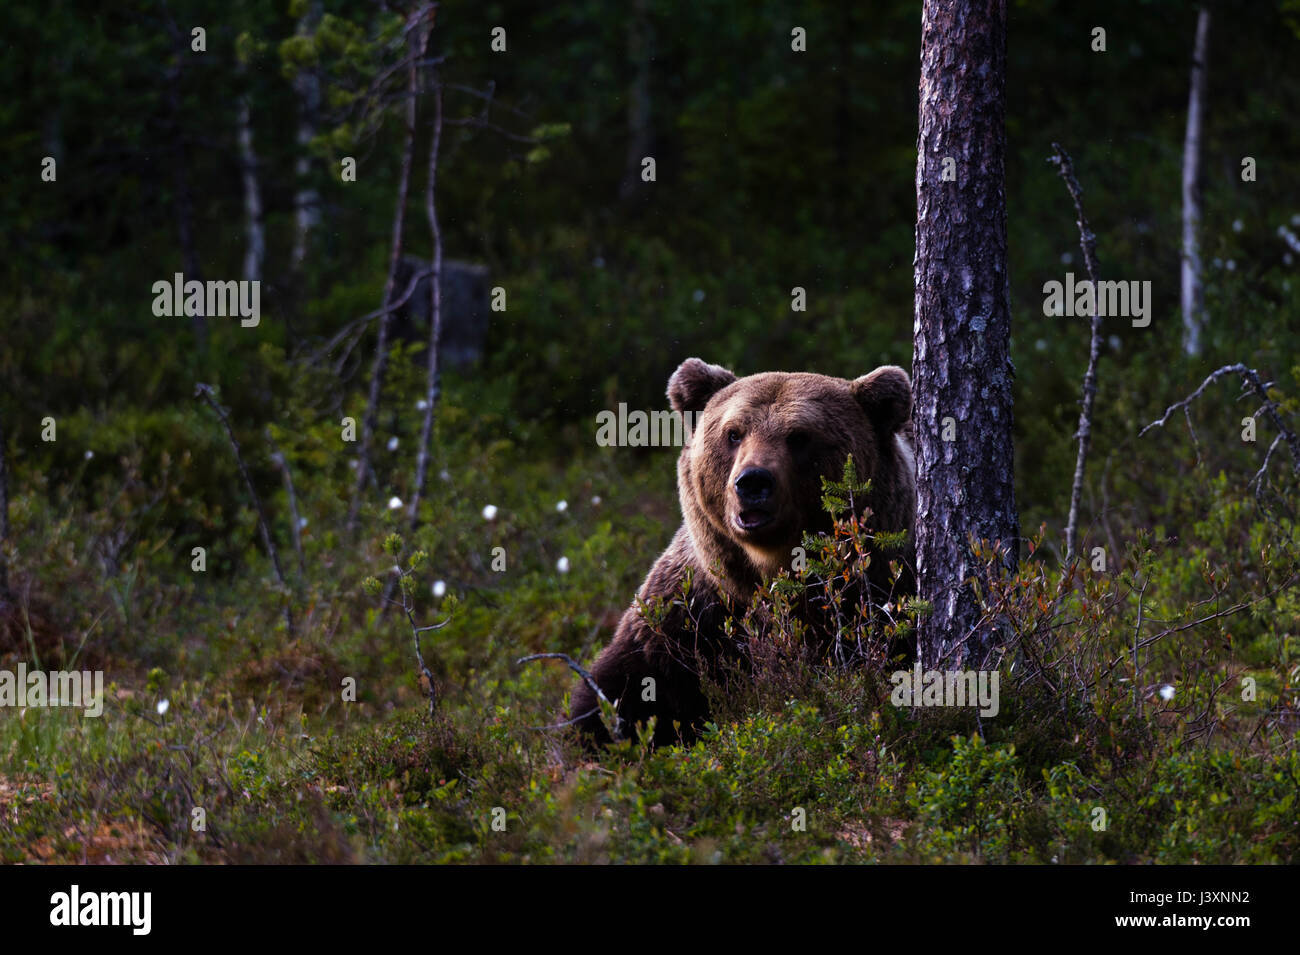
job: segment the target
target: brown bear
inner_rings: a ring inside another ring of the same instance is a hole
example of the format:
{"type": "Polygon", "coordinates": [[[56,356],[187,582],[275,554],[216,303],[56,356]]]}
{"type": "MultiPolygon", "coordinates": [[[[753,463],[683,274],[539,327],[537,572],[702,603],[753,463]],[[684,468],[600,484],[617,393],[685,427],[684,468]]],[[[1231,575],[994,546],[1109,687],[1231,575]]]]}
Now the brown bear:
{"type": "MultiPolygon", "coordinates": [[[[597,657],[591,676],[608,699],[615,702],[623,729],[657,716],[654,739],[657,746],[695,737],[709,714],[700,674],[736,648],[722,626],[734,607],[742,611],[762,584],[789,566],[804,534],[831,530],[831,518],[822,507],[822,478],[841,480],[846,459],[852,455],[859,478],[871,480],[871,492],[858,508],[870,507],[875,531],[908,532],[902,564],[913,566],[912,533],[915,517],[915,472],[909,375],[897,366],[884,366],[854,381],[810,373],[765,373],[739,379],[728,369],[691,357],[672,374],[667,393],[672,408],[693,422],[678,460],[678,488],[684,523],[649,573],[634,602],[623,615],[612,641],[597,657]],[[641,605],[660,607],[649,620],[641,605]],[[689,596],[683,601],[683,584],[690,578],[689,596]]],[[[610,742],[593,689],[582,679],[571,695],[570,716],[588,743],[610,742]]],[[[868,568],[873,590],[890,586],[885,560],[868,568]]],[[[915,584],[909,570],[898,583],[904,591],[915,584]]]]}

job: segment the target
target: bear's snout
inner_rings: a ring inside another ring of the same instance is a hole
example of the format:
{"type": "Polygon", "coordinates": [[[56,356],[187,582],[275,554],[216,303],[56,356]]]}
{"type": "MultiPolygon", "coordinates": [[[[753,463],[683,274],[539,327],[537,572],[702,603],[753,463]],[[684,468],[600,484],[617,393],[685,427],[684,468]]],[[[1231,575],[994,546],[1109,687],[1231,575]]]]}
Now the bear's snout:
{"type": "Polygon", "coordinates": [[[771,469],[758,466],[743,466],[733,481],[734,503],[732,519],[737,530],[752,542],[758,541],[756,535],[768,536],[775,530],[777,512],[781,510],[780,502],[783,498],[776,476],[771,469]]]}
{"type": "Polygon", "coordinates": [[[734,482],[735,487],[740,503],[746,507],[755,507],[764,504],[770,499],[774,485],[774,478],[770,471],[762,468],[752,467],[745,469],[734,482]]]}

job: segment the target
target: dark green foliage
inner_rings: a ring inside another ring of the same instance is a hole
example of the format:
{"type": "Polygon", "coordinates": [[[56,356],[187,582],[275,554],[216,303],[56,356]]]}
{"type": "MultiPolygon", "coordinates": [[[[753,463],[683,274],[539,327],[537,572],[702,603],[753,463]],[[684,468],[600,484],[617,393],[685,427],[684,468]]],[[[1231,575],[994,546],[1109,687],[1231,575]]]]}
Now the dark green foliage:
{"type": "MultiPolygon", "coordinates": [[[[715,726],[690,749],[622,743],[593,764],[556,728],[572,676],[558,663],[513,664],[528,652],[563,652],[589,663],[678,523],[673,451],[596,448],[597,411],[663,407],[667,374],[692,353],[746,372],[802,369],[850,377],[911,358],[917,4],[653,3],[652,134],[659,178],[643,201],[619,202],[632,71],[620,3],[442,2],[432,46],[446,82],[494,90],[493,130],[449,124],[438,181],[447,254],[487,262],[509,305],[493,315],[485,364],[444,378],[429,486],[416,532],[387,498],[408,500],[425,370],[421,343],[395,349],[381,407],[374,488],[353,538],[343,528],[354,478],[341,420],[362,418],[373,331],[347,357],[324,342],[380,303],[400,154],[399,101],[380,103],[368,124],[331,114],[310,149],[325,216],[303,275],[290,276],[296,117],[291,77],[306,66],[324,70],[327,103],[341,111],[392,61],[397,19],[370,3],[330,0],[315,43],[293,36],[300,4],[168,4],[180,26],[206,25],[209,53],[186,60],[175,117],[163,82],[174,55],[160,5],[9,4],[11,51],[0,60],[0,134],[11,165],[0,201],[0,402],[10,467],[12,603],[0,603],[0,670],[23,662],[104,668],[108,685],[104,718],[36,708],[0,714],[0,860],[210,862],[1296,862],[1300,487],[1280,446],[1258,496],[1249,484],[1275,434],[1262,416],[1256,442],[1243,442],[1241,419],[1257,410],[1225,379],[1191,408],[1195,442],[1180,416],[1141,439],[1137,432],[1221,363],[1257,366],[1293,426],[1300,408],[1300,259],[1277,233],[1300,214],[1296,4],[1266,5],[1214,21],[1205,142],[1206,355],[1192,362],[1177,354],[1178,175],[1194,12],[1184,2],[1012,3],[1009,44],[1007,197],[1016,374],[1016,476],[1022,528],[1038,527],[1017,576],[984,597],[1005,640],[999,716],[891,705],[889,648],[926,608],[912,600],[873,620],[842,596],[869,538],[853,520],[807,542],[808,573],[781,578],[731,625],[741,635],[760,609],[779,623],[740,680],[715,695],[715,726]],[[1058,566],[1088,323],[1042,317],[1042,283],[1081,270],[1072,207],[1046,158],[1057,139],[1074,155],[1106,278],[1153,281],[1152,326],[1108,323],[1076,569],[1058,566]],[[152,316],[150,284],[181,269],[171,162],[187,146],[204,277],[237,277],[244,247],[233,103],[250,96],[269,247],[259,328],[212,320],[207,354],[196,351],[187,320],[152,316]],[[455,596],[455,618],[423,644],[441,699],[431,721],[402,618],[357,586],[393,563],[383,544],[394,533],[426,558],[407,578],[418,621],[443,620],[455,596]],[[287,569],[276,583],[224,431],[193,395],[196,380],[218,386],[287,569]],[[787,611],[811,594],[842,617],[836,649],[810,652],[787,611]],[[296,574],[287,498],[271,440],[295,477],[307,574],[296,574]],[[509,56],[487,49],[495,24],[509,30],[509,56]],[[59,156],[58,183],[39,182],[40,158],[59,156]],[[793,25],[807,29],[811,53],[789,52],[793,25]],[[1108,25],[1108,53],[1087,48],[1094,25],[1108,25]],[[339,182],[340,157],[358,158],[358,181],[339,182]],[[1258,160],[1258,182],[1240,181],[1244,155],[1258,160]],[[807,289],[808,311],[791,311],[792,287],[807,289]],[[58,441],[41,440],[44,417],[57,419],[58,441]]],[[[421,173],[431,109],[423,101],[406,251],[428,256],[421,173]]],[[[480,116],[482,99],[448,89],[449,120],[480,116]]],[[[840,508],[862,484],[848,473],[826,502],[840,508]]],[[[874,536],[874,560],[890,559],[902,541],[874,536]]]]}

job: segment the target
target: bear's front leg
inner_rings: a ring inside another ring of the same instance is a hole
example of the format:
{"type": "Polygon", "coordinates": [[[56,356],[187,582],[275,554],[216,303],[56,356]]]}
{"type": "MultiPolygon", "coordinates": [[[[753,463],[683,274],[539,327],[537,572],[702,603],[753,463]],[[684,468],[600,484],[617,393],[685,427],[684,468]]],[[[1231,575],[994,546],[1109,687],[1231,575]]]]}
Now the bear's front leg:
{"type": "MultiPolygon", "coordinates": [[[[635,605],[626,611],[612,642],[601,652],[591,670],[595,682],[608,699],[616,704],[624,738],[633,736],[635,726],[656,718],[654,745],[693,741],[708,718],[708,703],[702,689],[699,673],[700,659],[679,659],[666,640],[647,625],[635,605]]],[[[597,696],[585,680],[581,680],[571,695],[570,715],[587,743],[604,746],[612,740],[601,718],[597,696]]]]}

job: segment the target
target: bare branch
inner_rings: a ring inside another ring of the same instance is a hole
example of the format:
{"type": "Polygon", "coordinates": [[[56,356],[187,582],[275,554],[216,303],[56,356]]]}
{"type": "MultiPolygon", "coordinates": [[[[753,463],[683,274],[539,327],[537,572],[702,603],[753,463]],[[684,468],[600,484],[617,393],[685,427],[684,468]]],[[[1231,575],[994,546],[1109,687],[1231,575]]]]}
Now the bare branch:
{"type": "Polygon", "coordinates": [[[427,364],[425,405],[408,516],[412,533],[417,529],[419,521],[419,506],[424,495],[431,461],[431,446],[434,421],[441,390],[440,341],[442,326],[441,293],[443,258],[443,243],[436,205],[437,171],[443,127],[443,96],[439,77],[435,74],[433,78],[434,117],[428,164],[426,194],[426,214],[430,230],[433,250],[432,275],[430,286],[430,318],[429,341],[426,359],[427,364]]]}
{"type": "MultiPolygon", "coordinates": [[[[432,268],[415,272],[403,294],[397,299],[382,307],[353,320],[346,325],[318,351],[311,357],[310,362],[315,363],[329,353],[349,336],[354,334],[358,337],[374,319],[388,315],[404,306],[412,296],[420,281],[432,274],[432,268]]],[[[355,344],[354,341],[349,347],[349,351],[355,344]]]]}
{"type": "Polygon", "coordinates": [[[1266,472],[1273,454],[1278,445],[1282,442],[1283,436],[1280,434],[1274,438],[1267,451],[1263,462],[1261,466],[1247,486],[1255,485],[1257,497],[1262,487],[1262,480],[1266,472]]]}
{"type": "Polygon", "coordinates": [[[1187,397],[1169,406],[1160,418],[1150,423],[1139,432],[1139,438],[1155,427],[1163,427],[1175,410],[1182,409],[1191,427],[1189,407],[1212,383],[1227,375],[1238,374],[1243,378],[1243,387],[1249,388],[1263,403],[1261,410],[1269,419],[1282,439],[1286,441],[1293,458],[1293,471],[1300,475],[1300,441],[1293,430],[1287,427],[1279,412],[1277,404],[1268,396],[1267,387],[1261,380],[1256,370],[1252,369],[1241,363],[1237,363],[1216,369],[1187,397]]]}
{"type": "Polygon", "coordinates": [[[1142,702],[1138,694],[1138,685],[1140,681],[1140,644],[1143,621],[1143,599],[1149,582],[1144,580],[1137,596],[1137,617],[1133,639],[1133,701],[1139,715],[1142,713],[1142,702]]]}
{"type": "Polygon", "coordinates": [[[298,565],[300,583],[305,583],[307,575],[301,537],[301,520],[298,509],[296,493],[289,466],[282,452],[276,447],[268,428],[267,439],[272,448],[271,460],[281,472],[283,476],[291,514],[291,536],[294,544],[298,565]]]}
{"type": "Polygon", "coordinates": [[[513,133],[495,124],[478,117],[464,117],[466,118],[444,120],[445,125],[485,129],[496,133],[509,140],[527,144],[535,144],[541,141],[535,137],[513,133]]]}
{"type": "MultiPolygon", "coordinates": [[[[438,699],[437,688],[433,675],[426,663],[422,652],[421,635],[426,632],[441,629],[451,622],[450,617],[436,624],[418,628],[415,622],[413,605],[409,594],[403,588],[401,606],[411,628],[413,644],[419,670],[426,680],[428,685],[429,713],[431,720],[435,717],[438,699]]],[[[399,568],[394,568],[399,580],[407,574],[399,568]]],[[[388,603],[397,603],[389,598],[388,603]]]]}
{"type": "MultiPolygon", "coordinates": [[[[1097,392],[1097,367],[1100,355],[1101,327],[1100,309],[1094,309],[1091,318],[1091,329],[1089,358],[1082,388],[1081,410],[1076,434],[1078,449],[1072,487],[1070,506],[1066,529],[1066,563],[1070,561],[1076,554],[1078,517],[1091,434],[1093,409],[1097,392]]],[[[1082,190],[1075,175],[1071,158],[1058,142],[1052,144],[1057,153],[1047,160],[1055,165],[1074,202],[1085,265],[1093,288],[1097,287],[1096,237],[1083,210],[1081,199],[1082,190]]]]}
{"type": "MultiPolygon", "coordinates": [[[[570,669],[577,674],[596,695],[601,702],[609,706],[614,706],[596,683],[593,676],[570,656],[563,653],[552,652],[527,655],[516,660],[516,666],[529,662],[554,659],[564,661],[570,669]]],[[[618,739],[622,737],[623,721],[621,717],[616,714],[613,738],[618,739]]],[[[589,713],[582,716],[573,718],[574,721],[584,719],[589,713]]]]}
{"type": "Polygon", "coordinates": [[[590,673],[567,654],[555,652],[528,655],[515,660],[516,665],[521,665],[525,663],[540,660],[555,659],[564,661],[570,669],[583,679],[602,702],[613,705],[596,683],[590,673]]]}
{"type": "MultiPolygon", "coordinates": [[[[415,95],[418,90],[418,70],[415,63],[424,56],[432,30],[430,23],[426,29],[423,21],[436,9],[426,4],[408,19],[406,34],[418,23],[422,27],[412,36],[408,36],[408,41],[415,52],[409,63],[407,88],[411,94],[406,110],[406,132],[391,239],[389,268],[384,293],[385,306],[391,302],[401,259],[406,204],[411,177],[416,129],[416,104],[415,95]]],[[[388,339],[391,322],[391,311],[385,311],[380,323],[358,456],[357,477],[346,522],[349,534],[355,530],[364,492],[372,476],[371,448],[378,423],[379,407],[388,361],[388,339]]]]}
{"type": "MultiPolygon", "coordinates": [[[[196,383],[195,397],[201,397],[210,405],[222,422],[235,455],[237,465],[253,504],[263,542],[270,558],[278,581],[283,588],[288,589],[276,546],[271,535],[265,511],[244,461],[240,446],[234,434],[226,412],[216,400],[212,387],[203,383],[196,383]]],[[[287,625],[291,633],[295,630],[291,607],[286,599],[284,610],[287,625]]]]}
{"type": "Polygon", "coordinates": [[[573,726],[594,715],[600,712],[598,707],[577,716],[555,723],[542,726],[536,726],[528,728],[535,731],[546,731],[564,729],[573,726]]]}

